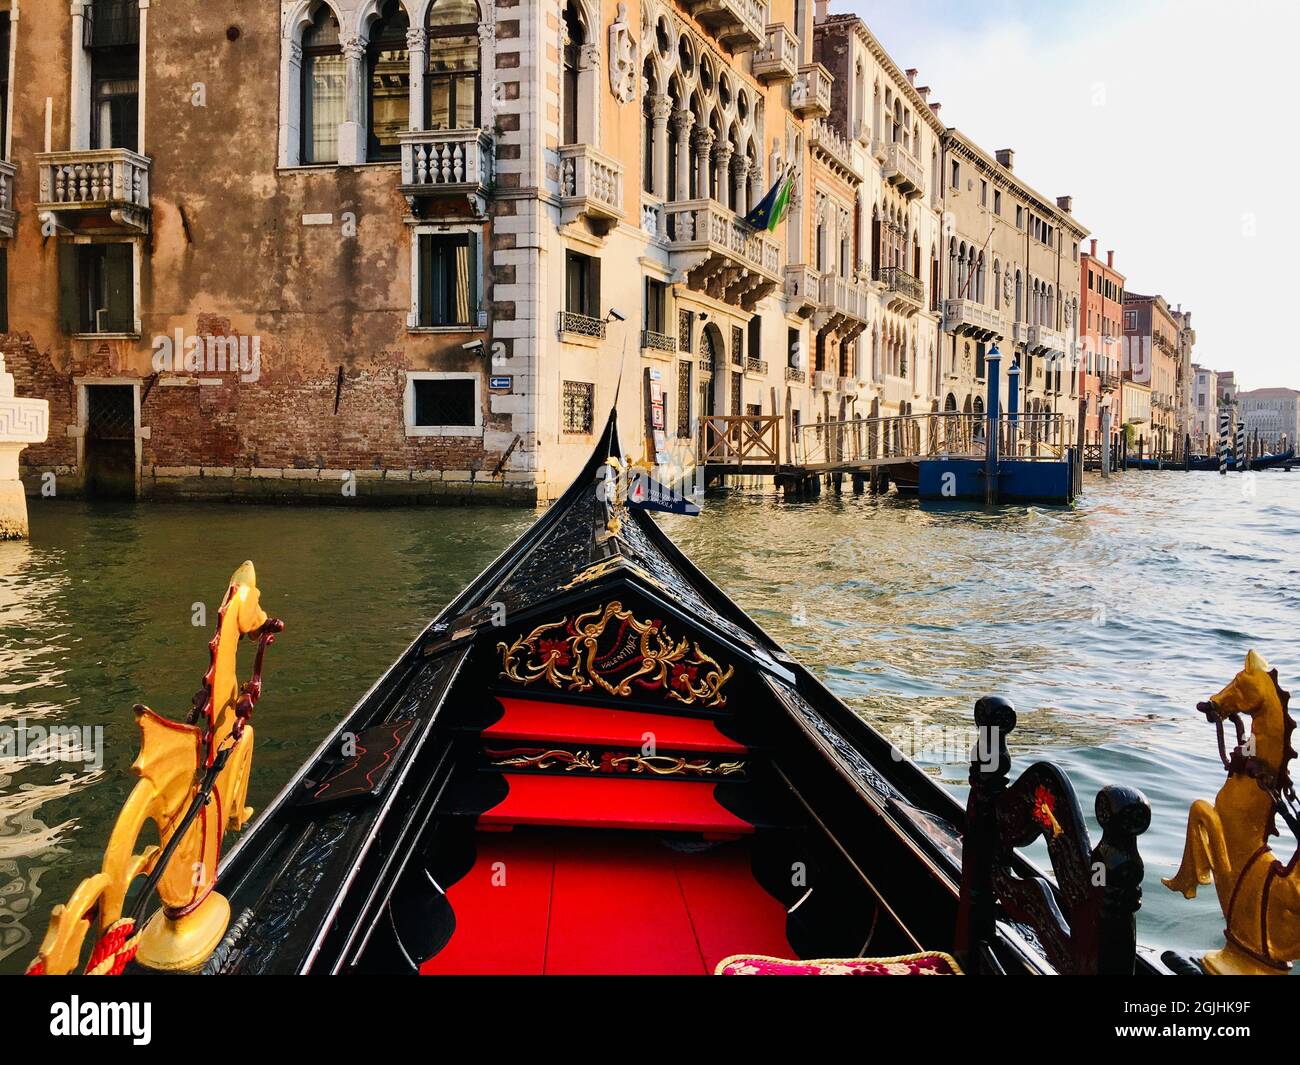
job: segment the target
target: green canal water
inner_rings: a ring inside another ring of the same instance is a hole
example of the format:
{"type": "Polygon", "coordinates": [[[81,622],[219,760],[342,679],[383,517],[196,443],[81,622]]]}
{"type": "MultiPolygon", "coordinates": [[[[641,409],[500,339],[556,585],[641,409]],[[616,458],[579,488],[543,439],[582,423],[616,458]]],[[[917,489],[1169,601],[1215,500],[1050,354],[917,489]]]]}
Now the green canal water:
{"type": "MultiPolygon", "coordinates": [[[[1154,824],[1141,843],[1148,873],[1140,933],[1146,942],[1186,949],[1217,946],[1222,924],[1212,890],[1190,903],[1159,886],[1180,859],[1188,804],[1216,792],[1223,778],[1211,731],[1193,707],[1226,684],[1255,647],[1279,669],[1284,687],[1300,686],[1300,473],[1223,478],[1213,474],[1149,473],[1090,480],[1076,509],[1008,508],[992,511],[829,494],[813,503],[783,504],[770,493],[734,492],[710,498],[700,519],[663,518],[663,526],[712,578],[847,702],[960,794],[973,701],[991,692],[1013,699],[1022,721],[1011,743],[1021,769],[1046,754],[1070,771],[1090,811],[1092,794],[1109,782],[1139,786],[1153,802],[1154,824]]],[[[250,802],[262,808],[334,724],[435,613],[534,519],[533,513],[492,509],[356,510],[212,506],[109,506],[33,500],[30,544],[0,543],[0,724],[103,726],[102,766],[0,758],[0,973],[22,971],[42,933],[51,907],[96,866],[113,820],[131,782],[128,769],[138,746],[130,708],[136,702],[182,717],[206,667],[205,645],[226,578],[245,557],[256,561],[265,608],[286,622],[286,633],[269,652],[265,694],[256,714],[257,750],[250,802]],[[208,611],[203,627],[193,625],[198,603],[208,611]]]]}

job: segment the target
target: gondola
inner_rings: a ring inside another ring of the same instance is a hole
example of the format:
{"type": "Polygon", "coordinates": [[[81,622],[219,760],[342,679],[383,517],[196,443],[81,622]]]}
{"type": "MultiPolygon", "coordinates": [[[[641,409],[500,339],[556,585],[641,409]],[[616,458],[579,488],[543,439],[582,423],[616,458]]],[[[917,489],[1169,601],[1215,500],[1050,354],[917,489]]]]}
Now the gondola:
{"type": "MultiPolygon", "coordinates": [[[[1217,472],[1220,468],[1220,461],[1216,456],[1191,458],[1185,465],[1177,462],[1164,462],[1162,466],[1152,459],[1143,460],[1138,468],[1153,469],[1188,470],[1198,472],[1217,472]]],[[[1276,469],[1288,469],[1297,463],[1294,449],[1290,449],[1286,453],[1263,455],[1249,461],[1247,468],[1253,471],[1276,469]]],[[[1229,457],[1228,470],[1236,470],[1235,459],[1229,457]]]]}
{"type": "MultiPolygon", "coordinates": [[[[221,861],[217,878],[137,933],[126,925],[113,952],[97,949],[98,971],[176,970],[214,974],[690,974],[800,971],[801,965],[885,974],[1171,973],[1180,960],[1137,945],[1134,933],[1143,871],[1136,844],[1151,812],[1140,792],[1108,787],[1096,800],[1104,837],[1094,847],[1070,781],[1050,763],[1014,775],[1007,746],[1016,714],[1006,701],[989,697],[978,704],[970,799],[965,807],[791,658],[680,552],[619,482],[626,466],[612,414],[594,453],[568,492],[434,620],[350,712],[221,861]],[[215,898],[223,903],[217,932],[184,926],[215,898]],[[1019,854],[1034,841],[1047,844],[1052,880],[1019,854]]],[[[279,630],[232,590],[228,609],[248,609],[247,634],[267,644],[279,630]]],[[[249,713],[262,684],[260,650],[254,688],[243,686],[238,714],[249,713]]],[[[53,956],[49,937],[36,971],[53,956]]]]}

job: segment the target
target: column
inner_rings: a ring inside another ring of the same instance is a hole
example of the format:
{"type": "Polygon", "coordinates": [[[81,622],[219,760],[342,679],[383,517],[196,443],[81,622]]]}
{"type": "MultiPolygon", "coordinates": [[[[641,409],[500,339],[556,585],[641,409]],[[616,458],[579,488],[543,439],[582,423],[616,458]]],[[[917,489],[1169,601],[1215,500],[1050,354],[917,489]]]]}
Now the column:
{"type": "Polygon", "coordinates": [[[672,109],[672,99],[666,93],[653,96],[651,103],[653,160],[652,165],[652,190],[655,195],[668,199],[671,191],[667,188],[668,180],[668,157],[669,147],[668,124],[672,109]]]}
{"type": "Polygon", "coordinates": [[[750,163],[744,156],[736,155],[730,162],[737,199],[732,206],[738,215],[743,216],[749,212],[749,195],[748,177],[750,170],[750,163]]]}
{"type": "Polygon", "coordinates": [[[288,40],[283,43],[281,84],[280,89],[281,115],[279,157],[281,166],[292,166],[298,164],[301,144],[301,97],[303,48],[298,41],[288,40]]]}
{"type": "Polygon", "coordinates": [[[422,130],[426,128],[427,117],[425,112],[426,102],[424,85],[427,68],[428,50],[427,32],[422,26],[407,29],[406,40],[409,56],[410,103],[409,120],[409,128],[413,130],[422,130]]]}
{"type": "Polygon", "coordinates": [[[28,535],[28,517],[24,487],[19,479],[18,462],[19,454],[27,445],[46,441],[48,433],[48,401],[39,399],[19,398],[15,396],[13,376],[5,371],[4,357],[0,352],[0,541],[26,539],[28,535]]]}
{"type": "Polygon", "coordinates": [[[84,44],[85,21],[84,10],[90,4],[74,0],[71,11],[70,114],[69,149],[87,149],[90,143],[90,80],[89,59],[84,44]]]}
{"type": "Polygon", "coordinates": [[[695,146],[697,153],[697,190],[700,199],[709,199],[711,152],[715,136],[714,132],[706,127],[701,127],[694,131],[695,146]]]}
{"type": "Polygon", "coordinates": [[[717,189],[716,200],[725,207],[729,208],[731,204],[730,164],[734,154],[734,148],[725,141],[718,144],[714,151],[715,178],[717,189]]]}
{"type": "Polygon", "coordinates": [[[695,119],[693,113],[685,108],[674,112],[671,119],[677,135],[676,149],[677,153],[676,178],[676,188],[671,191],[671,198],[678,201],[689,200],[690,174],[690,140],[695,119]]]}
{"type": "Polygon", "coordinates": [[[338,140],[338,161],[340,165],[352,165],[365,161],[367,136],[366,121],[366,43],[362,38],[354,36],[343,41],[341,50],[346,63],[346,120],[340,125],[338,140]]]}

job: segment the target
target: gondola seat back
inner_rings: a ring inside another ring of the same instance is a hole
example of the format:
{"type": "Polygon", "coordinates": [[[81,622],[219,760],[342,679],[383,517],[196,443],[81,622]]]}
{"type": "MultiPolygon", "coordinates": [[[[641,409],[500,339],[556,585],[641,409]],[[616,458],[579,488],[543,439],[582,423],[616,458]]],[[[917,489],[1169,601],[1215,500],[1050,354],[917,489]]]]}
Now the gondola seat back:
{"type": "Polygon", "coordinates": [[[1136,963],[1136,913],[1140,907],[1144,870],[1136,839],[1150,826],[1150,803],[1138,790],[1107,786],[1096,798],[1096,815],[1104,833],[1098,846],[1093,847],[1076,793],[1065,773],[1052,763],[1035,763],[1011,785],[1007,739],[1018,722],[1011,703],[991,696],[976,704],[977,744],[972,758],[956,947],[966,973],[995,973],[1003,970],[997,923],[1009,920],[1020,937],[1039,950],[1059,973],[1082,975],[1133,975],[1136,963]],[[1041,841],[1046,844],[1055,880],[1054,886],[1015,851],[1041,841]]]}

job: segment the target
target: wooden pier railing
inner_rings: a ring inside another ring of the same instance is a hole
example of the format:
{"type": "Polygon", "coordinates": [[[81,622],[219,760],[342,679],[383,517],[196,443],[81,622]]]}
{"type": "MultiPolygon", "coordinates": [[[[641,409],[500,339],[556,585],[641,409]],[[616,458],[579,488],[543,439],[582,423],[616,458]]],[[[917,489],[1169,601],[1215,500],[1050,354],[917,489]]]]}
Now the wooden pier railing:
{"type": "Polygon", "coordinates": [[[780,467],[780,441],[783,418],[779,415],[748,415],[744,416],[707,416],[704,420],[701,464],[706,466],[755,467],[769,467],[774,470],[780,467]]]}

